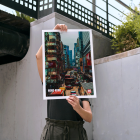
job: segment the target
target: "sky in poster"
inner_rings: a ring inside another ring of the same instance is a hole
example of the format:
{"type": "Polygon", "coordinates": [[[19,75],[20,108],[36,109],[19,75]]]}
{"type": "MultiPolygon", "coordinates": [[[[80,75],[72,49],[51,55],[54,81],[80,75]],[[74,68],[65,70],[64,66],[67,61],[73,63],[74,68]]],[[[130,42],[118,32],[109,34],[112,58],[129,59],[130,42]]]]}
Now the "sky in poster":
{"type": "Polygon", "coordinates": [[[64,32],[62,33],[61,34],[61,40],[63,43],[63,45],[68,45],[69,46],[69,50],[72,50],[72,58],[74,58],[74,43],[77,43],[78,33],[79,32],[70,32],[68,33],[64,32]]]}

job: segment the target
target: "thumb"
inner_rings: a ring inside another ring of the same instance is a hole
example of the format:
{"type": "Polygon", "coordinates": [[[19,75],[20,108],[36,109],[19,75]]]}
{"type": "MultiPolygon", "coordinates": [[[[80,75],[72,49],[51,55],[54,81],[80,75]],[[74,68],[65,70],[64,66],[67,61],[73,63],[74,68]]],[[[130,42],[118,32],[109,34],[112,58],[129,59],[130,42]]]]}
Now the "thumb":
{"type": "Polygon", "coordinates": [[[61,28],[60,24],[58,24],[54,27],[54,31],[56,29],[61,29],[61,28]]]}

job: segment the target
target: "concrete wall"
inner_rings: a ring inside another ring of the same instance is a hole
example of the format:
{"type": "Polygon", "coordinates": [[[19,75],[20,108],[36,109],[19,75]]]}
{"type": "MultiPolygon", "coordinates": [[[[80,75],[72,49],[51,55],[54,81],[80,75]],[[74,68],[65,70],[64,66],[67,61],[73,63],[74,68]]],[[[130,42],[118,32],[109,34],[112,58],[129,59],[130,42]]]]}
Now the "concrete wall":
{"type": "Polygon", "coordinates": [[[104,58],[97,60],[95,60],[96,65],[95,66],[95,71],[97,90],[97,99],[92,99],[93,106],[93,139],[96,140],[139,140],[140,138],[140,125],[139,121],[140,115],[140,48],[139,48],[124,53],[104,58]]]}

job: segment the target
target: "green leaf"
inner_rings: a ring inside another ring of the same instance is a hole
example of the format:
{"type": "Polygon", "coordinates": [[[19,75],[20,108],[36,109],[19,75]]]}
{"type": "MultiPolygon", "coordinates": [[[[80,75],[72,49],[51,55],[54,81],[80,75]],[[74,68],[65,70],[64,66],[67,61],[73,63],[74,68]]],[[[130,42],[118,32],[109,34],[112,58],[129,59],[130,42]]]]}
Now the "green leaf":
{"type": "MultiPolygon", "coordinates": [[[[122,25],[119,25],[114,28],[114,33],[113,33],[115,37],[111,40],[112,46],[111,44],[111,48],[115,50],[116,53],[119,53],[129,50],[139,47],[140,47],[140,15],[131,13],[128,13],[127,17],[125,19],[122,23],[122,25]]],[[[140,13],[140,8],[136,7],[135,6],[135,10],[139,13],[140,13]]]]}
{"type": "Polygon", "coordinates": [[[24,14],[17,11],[14,12],[16,12],[16,16],[20,17],[20,18],[28,20],[30,22],[36,21],[35,20],[35,19],[29,16],[24,14]]]}

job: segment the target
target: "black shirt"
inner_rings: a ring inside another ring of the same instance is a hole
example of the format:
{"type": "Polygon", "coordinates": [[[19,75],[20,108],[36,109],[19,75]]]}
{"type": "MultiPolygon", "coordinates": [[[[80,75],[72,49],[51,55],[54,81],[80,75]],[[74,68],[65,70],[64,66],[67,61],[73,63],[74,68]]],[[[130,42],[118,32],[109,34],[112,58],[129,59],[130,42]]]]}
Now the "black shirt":
{"type": "MultiPolygon", "coordinates": [[[[66,99],[57,99],[53,100],[48,100],[47,103],[47,117],[51,119],[62,120],[67,120],[78,121],[82,121],[83,119],[81,117],[73,108],[67,101],[66,99]]],[[[82,100],[83,102],[84,100],[89,101],[89,99],[85,98],[79,98],[80,104],[83,108],[82,100]]]]}

